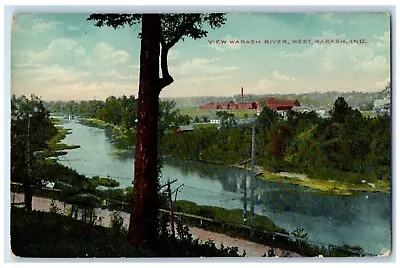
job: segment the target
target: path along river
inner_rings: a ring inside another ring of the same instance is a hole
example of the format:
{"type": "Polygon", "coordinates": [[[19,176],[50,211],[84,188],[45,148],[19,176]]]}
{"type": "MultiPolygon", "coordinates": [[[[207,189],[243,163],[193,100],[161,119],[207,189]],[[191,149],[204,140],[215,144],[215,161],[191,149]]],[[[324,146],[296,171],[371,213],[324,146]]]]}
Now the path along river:
{"type": "MultiPolygon", "coordinates": [[[[290,232],[298,228],[304,228],[308,238],[312,241],[337,245],[357,245],[362,247],[365,252],[376,254],[384,253],[391,249],[391,195],[383,193],[362,193],[350,196],[341,196],[327,195],[305,187],[256,179],[255,188],[256,200],[255,213],[269,217],[274,223],[290,232]]],[[[188,200],[201,205],[209,205],[232,209],[243,209],[244,184],[245,172],[239,169],[203,163],[173,159],[164,159],[161,178],[161,184],[169,180],[178,179],[172,186],[172,190],[183,184],[177,196],[177,200],[188,200]]],[[[67,155],[60,157],[61,163],[74,169],[81,174],[89,176],[109,176],[119,182],[122,188],[132,186],[133,168],[133,156],[118,154],[110,139],[103,129],[89,127],[70,120],[62,125],[66,128],[71,129],[72,133],[65,138],[64,142],[70,145],[79,144],[81,148],[69,151],[67,155]]]]}

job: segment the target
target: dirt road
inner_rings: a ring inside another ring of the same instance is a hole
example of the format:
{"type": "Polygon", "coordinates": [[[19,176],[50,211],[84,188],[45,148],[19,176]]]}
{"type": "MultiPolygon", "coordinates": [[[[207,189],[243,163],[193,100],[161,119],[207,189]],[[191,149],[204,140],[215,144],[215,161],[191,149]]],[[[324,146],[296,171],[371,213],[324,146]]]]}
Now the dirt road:
{"type": "MultiPolygon", "coordinates": [[[[190,231],[195,238],[198,238],[203,241],[213,240],[218,247],[221,243],[225,246],[233,247],[238,247],[240,255],[245,250],[247,257],[260,257],[270,249],[270,247],[252,242],[241,239],[230,237],[224,234],[207,231],[196,227],[190,227],[190,231]]],[[[52,200],[40,197],[33,197],[32,205],[34,210],[44,211],[48,212],[50,208],[51,201],[52,200]]],[[[98,219],[96,223],[103,226],[110,226],[110,211],[96,208],[95,213],[98,219]]],[[[301,257],[299,254],[275,248],[275,255],[281,257],[301,257]]],[[[63,214],[71,205],[58,201],[53,201],[63,214]]],[[[11,199],[15,202],[23,202],[24,197],[23,194],[16,194],[13,198],[13,194],[11,194],[11,199]]],[[[120,213],[124,221],[124,225],[127,229],[129,222],[129,214],[124,212],[120,213]]]]}

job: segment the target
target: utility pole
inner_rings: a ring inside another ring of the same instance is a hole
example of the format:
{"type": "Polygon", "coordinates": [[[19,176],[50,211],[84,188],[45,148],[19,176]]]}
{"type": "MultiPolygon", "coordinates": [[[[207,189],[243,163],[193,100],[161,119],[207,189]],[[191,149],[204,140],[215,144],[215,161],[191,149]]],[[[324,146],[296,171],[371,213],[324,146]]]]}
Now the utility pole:
{"type": "Polygon", "coordinates": [[[242,222],[244,224],[246,224],[247,218],[247,179],[248,175],[250,175],[248,170],[246,168],[246,164],[252,160],[250,159],[242,161],[238,164],[239,166],[243,165],[244,171],[243,179],[244,187],[244,201],[243,205],[242,222]]]}
{"type": "Polygon", "coordinates": [[[173,206],[172,195],[170,186],[171,184],[168,178],[167,184],[168,182],[167,188],[167,192],[169,197],[170,205],[170,225],[172,237],[175,237],[174,218],[174,211],[173,206]]]}
{"type": "Polygon", "coordinates": [[[169,198],[170,204],[170,224],[171,232],[173,236],[174,238],[175,236],[174,219],[174,205],[172,201],[172,194],[170,186],[173,182],[174,183],[178,181],[176,179],[172,181],[171,181],[168,179],[166,184],[163,185],[159,187],[159,190],[166,186],[167,186],[167,193],[169,198]]]}
{"type": "Polygon", "coordinates": [[[243,215],[242,220],[243,224],[245,224],[247,219],[247,177],[248,171],[246,169],[246,164],[244,164],[244,170],[245,168],[244,177],[244,198],[243,215]]]}
{"type": "MultiPolygon", "coordinates": [[[[254,176],[255,170],[255,127],[256,123],[254,122],[252,126],[252,134],[251,153],[251,164],[250,191],[250,221],[251,227],[254,227],[255,223],[254,214],[254,198],[255,182],[255,178],[254,176]]],[[[250,233],[252,237],[253,235],[253,231],[252,229],[250,233]]]]}

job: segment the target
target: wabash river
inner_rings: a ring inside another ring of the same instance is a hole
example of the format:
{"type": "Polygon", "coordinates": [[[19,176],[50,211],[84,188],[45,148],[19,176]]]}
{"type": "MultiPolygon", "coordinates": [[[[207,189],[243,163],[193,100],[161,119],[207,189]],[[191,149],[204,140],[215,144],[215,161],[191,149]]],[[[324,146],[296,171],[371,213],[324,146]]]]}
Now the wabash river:
{"type": "MultiPolygon", "coordinates": [[[[299,227],[304,229],[311,241],[341,245],[360,245],[365,252],[376,254],[386,252],[391,249],[391,195],[383,193],[362,193],[351,196],[340,196],[326,195],[305,187],[273,182],[268,182],[256,179],[256,200],[255,213],[269,217],[274,223],[290,232],[299,227]]],[[[244,171],[233,168],[202,163],[172,159],[165,159],[162,171],[161,183],[169,180],[178,179],[173,185],[172,190],[184,183],[176,199],[193,201],[198,204],[223,207],[229,209],[243,209],[243,185],[244,171]]],[[[67,155],[60,157],[61,163],[74,169],[82,174],[90,176],[108,176],[119,181],[121,187],[132,186],[133,166],[133,156],[122,157],[115,153],[115,149],[103,129],[93,128],[71,121],[64,123],[64,127],[72,130],[72,134],[68,135],[64,141],[68,144],[79,144],[81,148],[69,151],[67,155]]]]}

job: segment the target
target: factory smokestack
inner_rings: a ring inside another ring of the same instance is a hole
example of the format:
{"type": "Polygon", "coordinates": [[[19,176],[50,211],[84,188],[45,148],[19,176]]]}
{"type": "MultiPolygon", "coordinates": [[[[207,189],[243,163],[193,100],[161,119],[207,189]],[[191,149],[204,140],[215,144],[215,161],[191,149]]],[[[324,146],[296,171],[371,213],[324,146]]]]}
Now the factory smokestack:
{"type": "Polygon", "coordinates": [[[243,104],[243,87],[241,87],[241,101],[243,104]]]}

